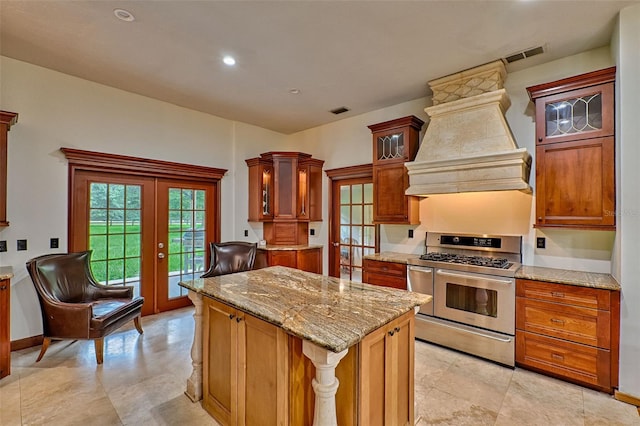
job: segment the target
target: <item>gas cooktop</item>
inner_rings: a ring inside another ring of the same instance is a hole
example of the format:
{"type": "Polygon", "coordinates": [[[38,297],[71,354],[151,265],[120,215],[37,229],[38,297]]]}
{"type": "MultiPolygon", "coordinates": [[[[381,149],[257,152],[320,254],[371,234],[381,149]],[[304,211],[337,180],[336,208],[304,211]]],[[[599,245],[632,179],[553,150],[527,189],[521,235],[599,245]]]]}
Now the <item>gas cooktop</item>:
{"type": "Polygon", "coordinates": [[[505,258],[500,258],[483,256],[465,255],[450,253],[430,252],[419,257],[423,260],[461,264],[466,264],[485,267],[507,269],[510,265],[509,260],[505,258]]]}

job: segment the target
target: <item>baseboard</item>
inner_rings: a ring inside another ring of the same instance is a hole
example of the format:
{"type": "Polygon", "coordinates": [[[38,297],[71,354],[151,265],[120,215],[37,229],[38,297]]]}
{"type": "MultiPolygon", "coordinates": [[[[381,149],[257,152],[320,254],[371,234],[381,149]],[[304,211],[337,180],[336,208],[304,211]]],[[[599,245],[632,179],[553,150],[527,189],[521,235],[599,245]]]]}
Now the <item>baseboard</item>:
{"type": "Polygon", "coordinates": [[[616,390],[614,394],[615,399],[630,404],[640,407],[640,398],[620,392],[616,390]]]}
{"type": "Polygon", "coordinates": [[[15,351],[24,349],[36,346],[41,345],[43,341],[43,335],[36,335],[38,336],[33,336],[17,340],[11,341],[11,351],[15,351]]]}

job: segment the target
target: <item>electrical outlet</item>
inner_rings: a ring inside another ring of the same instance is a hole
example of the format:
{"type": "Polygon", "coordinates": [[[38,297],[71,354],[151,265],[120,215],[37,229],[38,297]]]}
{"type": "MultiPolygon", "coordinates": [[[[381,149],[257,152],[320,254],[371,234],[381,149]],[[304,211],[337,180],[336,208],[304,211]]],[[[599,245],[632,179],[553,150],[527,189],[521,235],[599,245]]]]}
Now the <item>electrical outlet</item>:
{"type": "Polygon", "coordinates": [[[248,237],[249,236],[248,231],[249,230],[244,230],[244,237],[248,237]]]}
{"type": "Polygon", "coordinates": [[[537,237],[537,248],[541,249],[545,249],[546,247],[546,238],[544,237],[537,237]]]}
{"type": "Polygon", "coordinates": [[[6,252],[7,250],[7,242],[6,240],[2,240],[1,242],[0,240],[0,252],[6,252]]]}
{"type": "Polygon", "coordinates": [[[315,229],[311,228],[310,231],[310,235],[313,236],[315,235],[315,229]]]}
{"type": "Polygon", "coordinates": [[[408,232],[408,238],[413,238],[414,236],[414,231],[413,229],[409,229],[408,232]]]}
{"type": "Polygon", "coordinates": [[[25,239],[21,239],[17,240],[17,249],[18,251],[22,251],[27,250],[27,240],[25,239]]]}
{"type": "Polygon", "coordinates": [[[50,248],[55,249],[59,248],[59,238],[50,238],[50,248]]]}

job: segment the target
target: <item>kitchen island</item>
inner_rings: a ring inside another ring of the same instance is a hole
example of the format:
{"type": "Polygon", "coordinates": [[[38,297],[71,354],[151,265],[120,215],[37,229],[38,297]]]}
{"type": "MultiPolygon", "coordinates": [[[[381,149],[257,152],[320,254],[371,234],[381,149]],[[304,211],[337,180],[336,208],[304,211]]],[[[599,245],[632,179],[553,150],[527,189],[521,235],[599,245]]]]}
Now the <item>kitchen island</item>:
{"type": "Polygon", "coordinates": [[[340,425],[359,424],[413,424],[414,308],[429,301],[431,296],[353,282],[279,266],[258,270],[179,283],[188,290],[196,309],[194,343],[192,348],[193,372],[187,383],[187,394],[194,402],[203,398],[203,407],[223,425],[235,423],[340,425]]]}

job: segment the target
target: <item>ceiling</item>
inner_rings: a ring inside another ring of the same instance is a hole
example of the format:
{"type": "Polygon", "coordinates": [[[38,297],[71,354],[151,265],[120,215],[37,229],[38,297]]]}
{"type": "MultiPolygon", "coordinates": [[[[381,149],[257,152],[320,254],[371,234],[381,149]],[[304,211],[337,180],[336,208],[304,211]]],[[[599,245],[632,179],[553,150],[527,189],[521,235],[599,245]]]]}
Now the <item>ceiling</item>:
{"type": "Polygon", "coordinates": [[[237,120],[287,134],[429,95],[428,81],[542,45],[546,53],[508,65],[509,72],[609,44],[618,10],[637,1],[506,1],[228,1],[32,1],[0,0],[0,51],[2,55],[231,120],[237,120]],[[112,10],[124,7],[136,17],[134,22],[118,21],[112,10]],[[234,67],[225,66],[220,59],[230,53],[238,61],[234,67]],[[351,110],[337,116],[328,111],[342,106],[351,110]],[[299,94],[289,92],[298,88],[299,94]]]}

